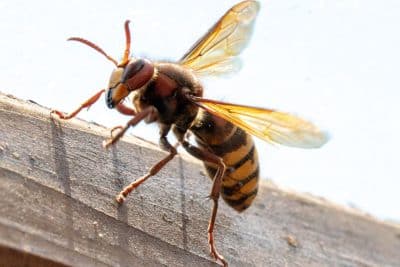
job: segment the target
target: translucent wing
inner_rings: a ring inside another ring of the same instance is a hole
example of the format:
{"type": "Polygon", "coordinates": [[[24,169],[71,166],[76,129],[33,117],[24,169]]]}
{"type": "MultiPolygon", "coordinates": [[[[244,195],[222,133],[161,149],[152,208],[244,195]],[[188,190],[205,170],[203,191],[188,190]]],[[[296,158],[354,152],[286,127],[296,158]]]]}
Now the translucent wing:
{"type": "Polygon", "coordinates": [[[277,143],[283,145],[302,148],[316,148],[320,147],[328,141],[328,137],[326,133],[322,132],[315,126],[311,123],[293,115],[273,110],[226,103],[195,97],[191,97],[192,101],[205,110],[234,124],[251,134],[271,143],[277,143]]]}
{"type": "Polygon", "coordinates": [[[250,38],[252,32],[253,24],[259,10],[259,2],[247,0],[240,3],[234,6],[229,10],[225,14],[201,39],[197,41],[193,47],[182,57],[179,63],[194,70],[199,75],[214,75],[231,73],[239,69],[241,65],[240,60],[237,56],[246,46],[250,38]]]}

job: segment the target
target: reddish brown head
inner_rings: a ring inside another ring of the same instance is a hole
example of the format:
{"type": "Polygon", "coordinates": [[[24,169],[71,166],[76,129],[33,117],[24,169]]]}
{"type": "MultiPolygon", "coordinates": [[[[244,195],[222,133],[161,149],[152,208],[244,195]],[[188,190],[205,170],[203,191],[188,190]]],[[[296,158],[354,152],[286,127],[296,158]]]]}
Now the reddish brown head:
{"type": "Polygon", "coordinates": [[[79,37],[74,37],[67,39],[70,40],[77,41],[86,44],[105,56],[109,60],[115,64],[117,68],[112,73],[109,82],[108,88],[106,92],[106,103],[109,108],[113,108],[122,100],[129,95],[129,93],[142,87],[148,82],[150,81],[154,73],[154,66],[149,60],[143,59],[129,59],[131,37],[130,39],[129,20],[126,20],[125,25],[126,47],[124,53],[123,58],[119,64],[118,62],[103,51],[100,47],[89,41],[79,37]]]}
{"type": "Polygon", "coordinates": [[[106,92],[106,103],[109,108],[113,108],[123,99],[129,95],[129,93],[142,87],[150,81],[152,77],[154,72],[154,68],[153,64],[149,61],[145,59],[131,59],[127,65],[122,67],[119,67],[112,72],[109,83],[108,89],[106,92]]]}

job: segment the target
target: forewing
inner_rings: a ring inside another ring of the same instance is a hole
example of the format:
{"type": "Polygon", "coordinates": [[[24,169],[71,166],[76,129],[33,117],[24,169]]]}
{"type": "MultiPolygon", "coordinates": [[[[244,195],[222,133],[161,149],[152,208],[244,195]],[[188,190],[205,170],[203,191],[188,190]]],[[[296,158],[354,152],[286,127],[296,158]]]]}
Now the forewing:
{"type": "Polygon", "coordinates": [[[259,4],[255,1],[244,1],[230,8],[225,14],[201,39],[197,41],[193,47],[181,58],[180,63],[181,64],[192,69],[199,75],[213,75],[226,74],[237,71],[241,66],[240,61],[237,57],[247,45],[252,32],[254,22],[259,10],[259,4]]]}
{"type": "Polygon", "coordinates": [[[207,111],[236,125],[251,134],[271,143],[276,143],[287,146],[303,148],[316,148],[320,147],[327,142],[328,138],[327,134],[321,131],[311,123],[296,116],[290,114],[269,109],[258,108],[254,107],[237,105],[199,98],[193,98],[194,102],[207,111]]]}

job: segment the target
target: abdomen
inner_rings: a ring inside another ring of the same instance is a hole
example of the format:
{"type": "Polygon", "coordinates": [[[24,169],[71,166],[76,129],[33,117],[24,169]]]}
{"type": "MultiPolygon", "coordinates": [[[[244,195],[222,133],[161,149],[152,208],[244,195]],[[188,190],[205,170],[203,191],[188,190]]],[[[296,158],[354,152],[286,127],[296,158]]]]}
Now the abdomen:
{"type": "MultiPolygon", "coordinates": [[[[197,120],[195,124],[191,129],[195,135],[197,143],[203,148],[222,158],[227,168],[227,170],[223,178],[221,190],[221,195],[228,205],[238,211],[242,211],[249,207],[257,194],[259,177],[259,165],[257,152],[252,137],[243,130],[224,120],[203,111],[197,120]]],[[[216,165],[205,162],[204,164],[208,174],[212,179],[216,172],[216,165]]]]}

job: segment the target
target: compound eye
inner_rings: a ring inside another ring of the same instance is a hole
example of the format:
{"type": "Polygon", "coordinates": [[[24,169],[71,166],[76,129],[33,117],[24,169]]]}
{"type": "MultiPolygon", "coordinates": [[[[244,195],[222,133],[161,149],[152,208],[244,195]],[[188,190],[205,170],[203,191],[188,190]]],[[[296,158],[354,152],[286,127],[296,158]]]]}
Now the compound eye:
{"type": "Polygon", "coordinates": [[[133,62],[130,63],[125,67],[124,72],[121,78],[121,83],[125,84],[128,88],[129,91],[132,91],[138,89],[143,86],[149,81],[150,81],[153,75],[154,71],[154,66],[148,61],[144,59],[138,59],[133,62]]]}
{"type": "Polygon", "coordinates": [[[122,76],[121,82],[125,82],[129,79],[138,74],[143,68],[146,63],[143,59],[139,59],[134,62],[127,65],[122,76]]]}

